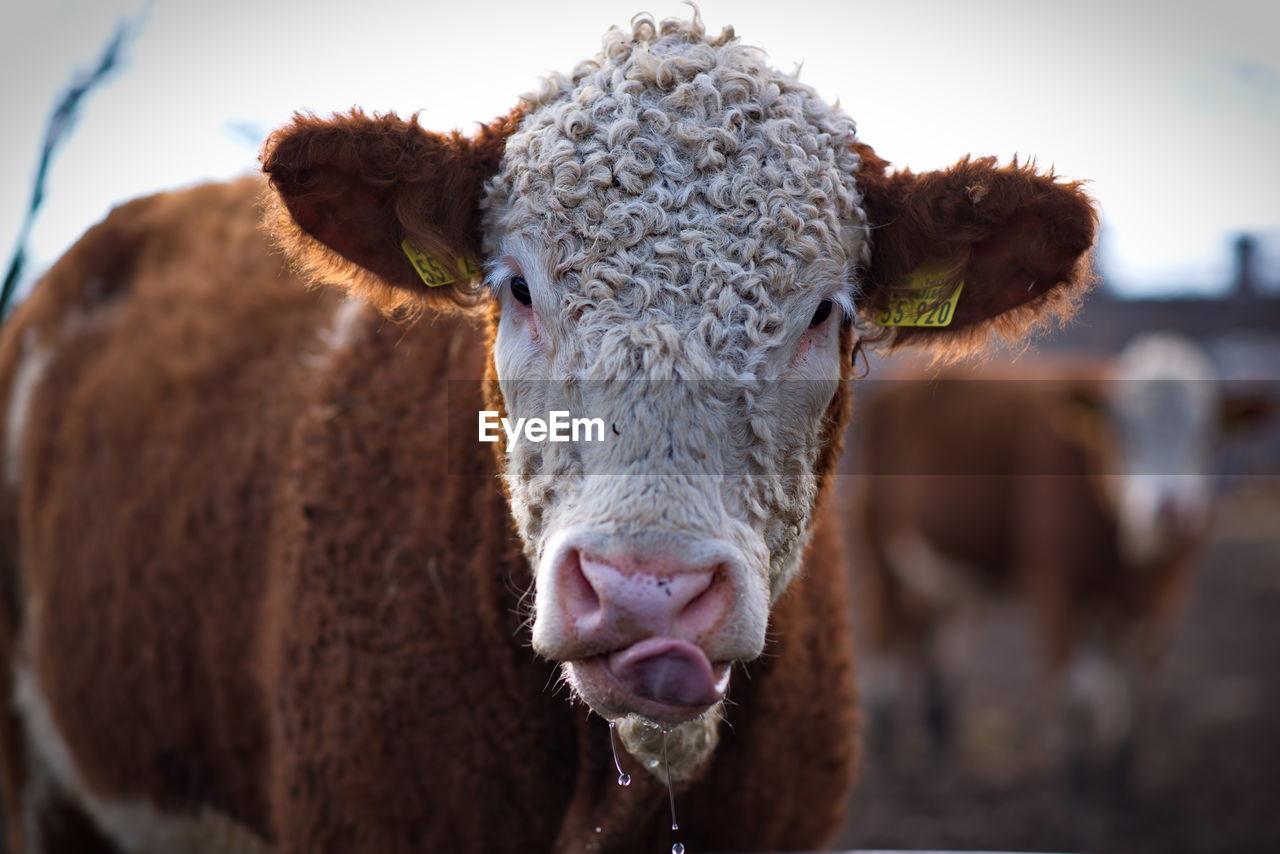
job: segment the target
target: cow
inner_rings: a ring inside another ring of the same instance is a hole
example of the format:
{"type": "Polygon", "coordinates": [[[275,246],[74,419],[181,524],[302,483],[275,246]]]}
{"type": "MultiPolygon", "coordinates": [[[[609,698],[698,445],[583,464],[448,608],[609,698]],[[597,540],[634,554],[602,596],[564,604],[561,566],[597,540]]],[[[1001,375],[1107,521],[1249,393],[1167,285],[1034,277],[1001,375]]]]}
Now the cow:
{"type": "Polygon", "coordinates": [[[852,512],[860,609],[865,628],[864,690],[882,758],[893,758],[893,707],[911,670],[923,678],[924,720],[936,751],[945,752],[952,725],[938,647],[947,620],[991,597],[1027,604],[1048,671],[1062,676],[1068,781],[1076,789],[1101,783],[1115,796],[1127,793],[1142,683],[1167,645],[1209,531],[1214,453],[1223,425],[1238,425],[1263,415],[1265,405],[1255,393],[1226,393],[1200,345],[1170,332],[1138,335],[1117,357],[1044,357],[1006,366],[953,366],[940,371],[908,366],[865,397],[855,429],[861,475],[852,512]]]}
{"type": "Polygon", "coordinates": [[[849,413],[854,348],[867,336],[955,353],[1068,314],[1086,288],[1096,213],[1081,186],[1023,164],[968,158],[937,172],[890,171],[842,112],[726,31],[708,36],[698,16],[609,30],[601,52],[470,135],[431,132],[392,114],[299,115],[265,141],[264,176],[152,196],[118,207],[59,260],[5,325],[0,344],[0,400],[5,400],[4,601],[4,795],[14,851],[355,852],[737,850],[818,847],[836,830],[856,758],[849,588],[827,495],[849,413]],[[946,304],[947,324],[873,329],[872,318],[903,312],[925,322],[946,304]],[[586,427],[577,441],[546,440],[568,416],[586,427]]]}

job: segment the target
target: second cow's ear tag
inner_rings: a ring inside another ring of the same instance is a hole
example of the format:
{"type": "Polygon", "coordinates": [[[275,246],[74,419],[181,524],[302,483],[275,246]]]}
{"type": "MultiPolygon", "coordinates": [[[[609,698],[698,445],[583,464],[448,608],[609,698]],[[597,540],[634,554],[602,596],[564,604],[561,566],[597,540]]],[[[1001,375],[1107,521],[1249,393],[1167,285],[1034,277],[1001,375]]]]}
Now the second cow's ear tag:
{"type": "Polygon", "coordinates": [[[950,270],[943,265],[927,265],[919,268],[909,276],[907,284],[892,292],[885,307],[876,318],[876,323],[883,327],[928,327],[939,328],[948,326],[952,321],[964,282],[960,281],[947,293],[950,280],[950,270]]]}
{"type": "Polygon", "coordinates": [[[474,262],[465,256],[459,256],[453,271],[436,259],[419,249],[407,239],[401,240],[401,248],[424,283],[429,287],[439,287],[456,281],[469,279],[480,275],[480,271],[474,262]]]}

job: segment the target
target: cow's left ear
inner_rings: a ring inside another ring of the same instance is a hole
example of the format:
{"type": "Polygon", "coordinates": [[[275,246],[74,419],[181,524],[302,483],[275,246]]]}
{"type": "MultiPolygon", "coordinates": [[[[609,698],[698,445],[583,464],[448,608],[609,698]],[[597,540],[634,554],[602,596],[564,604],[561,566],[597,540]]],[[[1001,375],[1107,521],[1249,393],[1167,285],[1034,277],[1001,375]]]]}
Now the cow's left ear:
{"type": "Polygon", "coordinates": [[[963,159],[948,169],[918,174],[905,170],[893,174],[869,146],[858,143],[861,165],[856,177],[870,225],[871,259],[862,284],[869,320],[892,330],[892,343],[941,343],[948,347],[981,345],[992,331],[1005,340],[1017,340],[1046,320],[1066,320],[1092,282],[1088,255],[1094,241],[1097,219],[1093,203],[1077,182],[1062,182],[1030,165],[996,166],[995,158],[963,159]]]}
{"type": "Polygon", "coordinates": [[[1255,388],[1239,388],[1229,382],[1220,399],[1220,424],[1224,433],[1232,436],[1246,433],[1264,425],[1274,417],[1275,401],[1266,391],[1255,388]]]}
{"type": "Polygon", "coordinates": [[[476,270],[472,263],[480,249],[479,204],[483,184],[499,167],[507,136],[517,128],[518,112],[481,127],[474,136],[426,132],[414,119],[402,120],[393,114],[370,116],[355,110],[325,119],[300,115],[268,138],[260,161],[271,182],[266,202],[266,226],[278,244],[310,280],[335,285],[365,299],[388,314],[415,313],[427,307],[464,306],[474,301],[476,270]]]}

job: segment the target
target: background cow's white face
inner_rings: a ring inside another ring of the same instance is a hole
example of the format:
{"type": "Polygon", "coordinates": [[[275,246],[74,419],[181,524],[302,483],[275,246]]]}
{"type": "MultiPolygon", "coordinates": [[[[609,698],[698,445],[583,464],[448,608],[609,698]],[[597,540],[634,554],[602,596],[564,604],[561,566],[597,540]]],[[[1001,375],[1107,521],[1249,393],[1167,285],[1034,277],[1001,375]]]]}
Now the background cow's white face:
{"type": "Polygon", "coordinates": [[[1140,567],[1159,559],[1165,550],[1181,548],[1185,542],[1198,537],[1208,525],[1213,485],[1211,463],[1218,438],[1221,401],[1216,372],[1205,353],[1190,340],[1163,332],[1134,339],[1120,356],[1108,406],[1117,437],[1119,455],[1117,476],[1107,478],[1119,522],[1120,543],[1127,557],[1140,567]]]}
{"type": "Polygon", "coordinates": [[[509,418],[546,418],[553,409],[604,421],[604,441],[559,444],[518,441],[508,450],[506,474],[514,515],[536,574],[533,644],[542,655],[565,662],[578,695],[611,719],[632,712],[672,723],[695,717],[723,698],[730,663],[755,658],[763,649],[769,607],[797,572],[820,482],[815,470],[826,416],[842,376],[842,323],[853,316],[854,267],[866,262],[866,225],[855,184],[854,124],[793,78],[769,69],[759,52],[727,40],[703,41],[698,24],[666,25],[660,37],[643,21],[633,33],[611,32],[602,54],[567,78],[550,79],[507,146],[502,170],[489,187],[485,207],[486,252],[495,260],[488,279],[502,308],[493,360],[509,418]]]}

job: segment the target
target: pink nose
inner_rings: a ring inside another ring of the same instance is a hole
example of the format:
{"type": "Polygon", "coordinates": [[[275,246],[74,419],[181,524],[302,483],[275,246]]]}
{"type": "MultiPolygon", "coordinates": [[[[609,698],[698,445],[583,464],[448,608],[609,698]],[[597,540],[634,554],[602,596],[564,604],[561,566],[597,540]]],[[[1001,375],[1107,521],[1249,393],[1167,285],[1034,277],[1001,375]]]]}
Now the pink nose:
{"type": "Polygon", "coordinates": [[[693,641],[718,627],[730,605],[720,565],[694,567],[669,559],[643,561],[627,558],[606,562],[579,551],[576,561],[568,561],[565,570],[574,575],[566,580],[570,592],[565,605],[580,644],[605,650],[615,649],[652,637],[693,641]]]}

